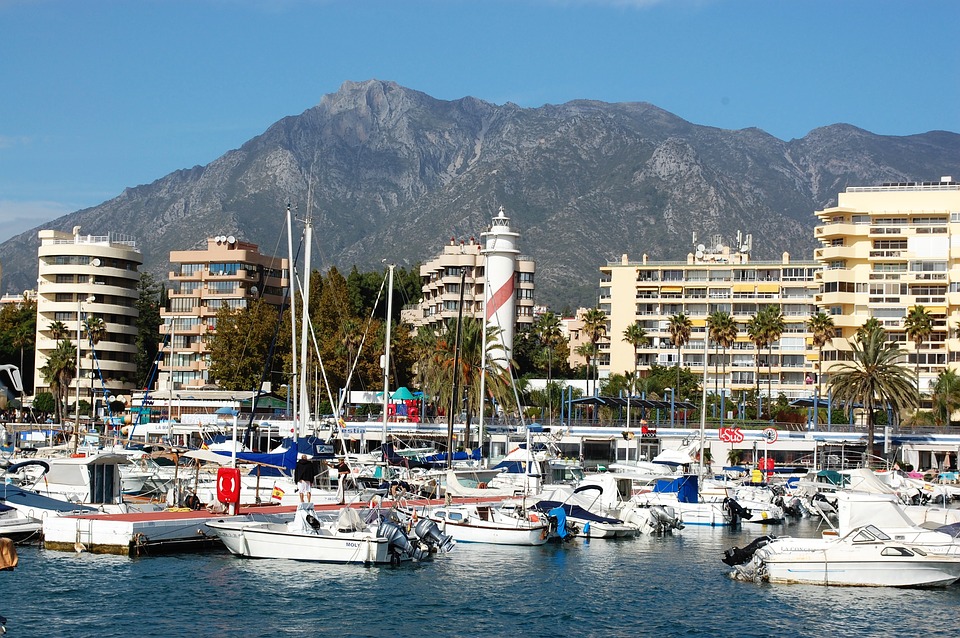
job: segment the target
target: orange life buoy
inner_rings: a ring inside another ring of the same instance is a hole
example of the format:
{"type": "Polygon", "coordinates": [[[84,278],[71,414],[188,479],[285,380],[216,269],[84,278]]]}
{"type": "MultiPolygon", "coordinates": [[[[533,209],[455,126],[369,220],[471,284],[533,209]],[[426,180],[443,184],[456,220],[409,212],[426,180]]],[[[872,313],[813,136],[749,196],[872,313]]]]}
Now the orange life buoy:
{"type": "Polygon", "coordinates": [[[483,482],[479,482],[477,487],[479,488],[477,489],[486,489],[487,487],[487,483],[483,482]]]}

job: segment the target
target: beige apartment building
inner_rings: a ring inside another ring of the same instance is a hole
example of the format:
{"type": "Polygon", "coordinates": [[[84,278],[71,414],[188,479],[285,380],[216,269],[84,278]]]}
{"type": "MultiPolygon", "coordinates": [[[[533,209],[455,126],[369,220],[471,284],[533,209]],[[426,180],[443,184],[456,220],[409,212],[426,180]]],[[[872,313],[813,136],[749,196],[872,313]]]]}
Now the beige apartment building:
{"type": "Polygon", "coordinates": [[[99,408],[105,391],[118,394],[137,387],[144,380],[136,379],[136,351],[138,286],[142,256],[133,239],[119,234],[97,235],[81,234],[78,225],[72,233],[50,230],[39,230],[36,349],[34,380],[35,392],[49,391],[49,386],[40,372],[58,343],[51,328],[59,322],[65,330],[64,338],[75,344],[79,341],[79,371],[68,399],[72,405],[78,393],[80,399],[97,402],[99,408]],[[85,327],[89,318],[103,321],[102,335],[92,349],[85,327]]]}
{"type": "MultiPolygon", "coordinates": [[[[814,229],[821,246],[814,255],[823,268],[816,277],[822,288],[815,301],[832,316],[840,337],[849,338],[871,317],[880,321],[892,338],[908,351],[910,366],[919,363],[920,387],[926,393],[945,366],[960,361],[960,342],[956,329],[960,320],[960,185],[948,176],[934,182],[891,183],[873,187],[851,187],[839,194],[837,206],[815,212],[821,223],[814,229]],[[916,305],[921,305],[933,316],[933,333],[918,348],[905,334],[904,319],[916,305]]],[[[843,354],[833,350],[824,354],[825,359],[835,360],[843,354]]],[[[846,339],[834,339],[835,347],[844,348],[846,339]]],[[[830,361],[825,361],[824,372],[829,375],[830,361]]]]}
{"type": "Polygon", "coordinates": [[[762,394],[767,395],[768,364],[772,397],[782,393],[792,399],[811,395],[817,353],[810,348],[806,323],[816,310],[814,303],[820,286],[816,276],[821,266],[812,260],[793,261],[786,252],[779,261],[755,261],[750,258],[751,240],[749,235],[732,245],[724,245],[723,237],[713,237],[710,245],[695,245],[685,261],[651,262],[645,254],[640,261],[632,261],[626,256],[601,268],[599,308],[608,316],[606,337],[600,342],[599,367],[601,376],[634,371],[634,348],[623,339],[624,330],[635,322],[640,322],[651,341],[650,346],[637,349],[637,366],[641,374],[655,363],[664,366],[674,366],[678,359],[678,351],[671,341],[668,326],[670,317],[682,312],[691,319],[692,329],[689,341],[679,352],[679,364],[699,375],[703,374],[708,315],[718,311],[729,312],[739,326],[740,335],[725,355],[712,341],[708,355],[707,385],[709,392],[717,388],[729,395],[756,388],[756,349],[746,333],[746,322],[766,305],[777,305],[785,317],[785,331],[772,348],[772,359],[765,348],[760,354],[760,381],[762,394]]]}
{"type": "Polygon", "coordinates": [[[206,337],[216,331],[216,315],[223,305],[238,310],[259,298],[274,306],[281,306],[288,283],[288,260],[261,254],[257,245],[239,240],[232,236],[208,237],[206,250],[170,251],[172,269],[169,273],[170,287],[168,308],[160,310],[163,321],[161,336],[164,341],[172,337],[172,349],[165,347],[157,388],[164,390],[180,390],[215,385],[216,380],[209,378],[210,359],[206,346],[206,337]]]}

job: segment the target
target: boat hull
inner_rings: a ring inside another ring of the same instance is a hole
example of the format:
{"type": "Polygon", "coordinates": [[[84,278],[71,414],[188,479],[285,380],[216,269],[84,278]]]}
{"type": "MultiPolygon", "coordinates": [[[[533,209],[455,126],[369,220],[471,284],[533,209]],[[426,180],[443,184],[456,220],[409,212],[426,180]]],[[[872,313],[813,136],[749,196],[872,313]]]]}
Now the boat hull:
{"type": "Polygon", "coordinates": [[[243,523],[217,522],[207,526],[214,529],[228,550],[235,555],[250,558],[266,558],[342,564],[387,564],[391,562],[391,554],[389,550],[389,541],[370,532],[363,532],[330,534],[287,531],[286,525],[269,523],[243,523]]]}
{"type": "Polygon", "coordinates": [[[441,519],[431,518],[437,523],[442,532],[451,536],[458,542],[509,545],[538,546],[547,542],[548,534],[548,524],[529,528],[516,528],[483,526],[467,523],[455,523],[441,519]]]}

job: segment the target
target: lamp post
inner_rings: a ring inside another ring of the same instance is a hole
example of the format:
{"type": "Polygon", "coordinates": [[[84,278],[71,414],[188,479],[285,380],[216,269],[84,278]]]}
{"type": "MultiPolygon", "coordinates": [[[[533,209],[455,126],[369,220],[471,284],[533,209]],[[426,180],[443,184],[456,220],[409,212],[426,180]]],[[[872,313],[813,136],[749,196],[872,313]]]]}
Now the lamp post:
{"type": "Polygon", "coordinates": [[[670,423],[671,428],[675,427],[675,393],[674,389],[670,387],[665,387],[664,391],[670,391],[670,404],[671,408],[670,423]]]}
{"type": "Polygon", "coordinates": [[[91,295],[84,300],[78,297],[77,314],[77,326],[76,371],[75,419],[73,451],[76,452],[79,442],[80,408],[79,404],[80,396],[81,360],[81,346],[82,324],[81,316],[83,311],[83,302],[92,303],[95,301],[95,297],[91,295]]]}

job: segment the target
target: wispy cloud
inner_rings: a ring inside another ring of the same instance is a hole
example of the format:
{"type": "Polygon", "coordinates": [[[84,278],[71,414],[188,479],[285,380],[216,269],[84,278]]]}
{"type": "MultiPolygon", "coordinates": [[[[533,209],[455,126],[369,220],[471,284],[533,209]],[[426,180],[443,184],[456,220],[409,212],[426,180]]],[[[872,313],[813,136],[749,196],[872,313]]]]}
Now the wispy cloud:
{"type": "Polygon", "coordinates": [[[28,136],[9,136],[0,134],[0,149],[3,149],[29,145],[33,139],[28,136]]]}
{"type": "Polygon", "coordinates": [[[62,202],[42,201],[22,201],[0,200],[0,242],[3,242],[14,236],[42,225],[45,223],[75,211],[79,207],[72,207],[62,202]]]}

